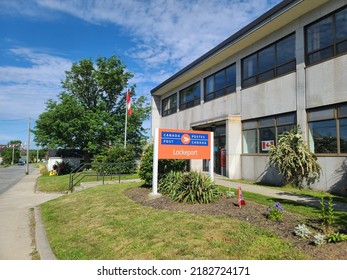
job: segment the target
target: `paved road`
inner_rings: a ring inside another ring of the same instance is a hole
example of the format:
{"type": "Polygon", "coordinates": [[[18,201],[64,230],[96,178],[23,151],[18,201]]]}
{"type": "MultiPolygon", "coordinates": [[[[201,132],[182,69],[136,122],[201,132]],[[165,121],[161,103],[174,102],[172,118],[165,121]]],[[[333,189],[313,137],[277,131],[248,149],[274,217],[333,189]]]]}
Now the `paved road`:
{"type": "MultiPolygon", "coordinates": [[[[3,193],[9,189],[22,179],[25,175],[26,170],[26,166],[22,166],[13,166],[5,168],[0,168],[0,194],[2,194],[3,193]]],[[[33,169],[32,165],[29,165],[29,172],[30,174],[33,170],[33,169]]]]}

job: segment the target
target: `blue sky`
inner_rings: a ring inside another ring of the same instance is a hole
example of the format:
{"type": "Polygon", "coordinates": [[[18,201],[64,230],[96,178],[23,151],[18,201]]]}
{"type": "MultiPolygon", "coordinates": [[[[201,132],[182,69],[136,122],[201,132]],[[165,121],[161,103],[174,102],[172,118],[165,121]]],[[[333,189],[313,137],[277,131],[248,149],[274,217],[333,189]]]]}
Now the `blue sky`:
{"type": "MultiPolygon", "coordinates": [[[[151,1],[137,0],[0,0],[0,144],[6,144],[12,140],[20,140],[26,144],[28,136],[28,119],[31,118],[31,127],[33,127],[39,115],[45,111],[45,102],[49,99],[55,99],[61,91],[61,82],[65,77],[65,71],[71,69],[71,64],[85,58],[91,58],[95,61],[98,56],[109,57],[115,54],[125,63],[128,71],[134,73],[134,78],[130,81],[130,85],[136,84],[136,95],[146,95],[150,101],[150,90],[233,34],[272,7],[281,1],[279,0],[155,0],[151,1]]],[[[31,143],[31,147],[35,147],[35,143],[31,143]]],[[[149,127],[149,122],[143,125],[149,127]]]]}

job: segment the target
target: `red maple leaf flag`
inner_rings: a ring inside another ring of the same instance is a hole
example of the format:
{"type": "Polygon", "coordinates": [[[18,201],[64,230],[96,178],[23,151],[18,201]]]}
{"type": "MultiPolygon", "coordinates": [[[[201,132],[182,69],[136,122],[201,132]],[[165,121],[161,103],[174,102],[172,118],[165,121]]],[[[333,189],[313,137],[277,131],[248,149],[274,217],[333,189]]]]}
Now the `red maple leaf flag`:
{"type": "Polygon", "coordinates": [[[132,115],[131,102],[130,95],[130,91],[128,90],[127,89],[126,98],[127,113],[129,116],[132,115]]]}

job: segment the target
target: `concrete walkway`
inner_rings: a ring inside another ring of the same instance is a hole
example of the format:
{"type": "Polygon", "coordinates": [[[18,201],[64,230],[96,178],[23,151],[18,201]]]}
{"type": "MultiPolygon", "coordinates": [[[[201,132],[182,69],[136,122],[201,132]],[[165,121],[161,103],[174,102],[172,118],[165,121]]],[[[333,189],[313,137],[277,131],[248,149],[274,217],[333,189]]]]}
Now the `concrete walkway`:
{"type": "Polygon", "coordinates": [[[63,194],[55,194],[35,193],[35,187],[37,178],[40,174],[38,169],[35,169],[31,174],[26,176],[20,180],[17,184],[7,191],[0,195],[0,260],[32,260],[32,255],[31,255],[35,248],[30,230],[30,220],[32,209],[35,209],[34,213],[37,227],[36,228],[36,242],[41,255],[41,259],[54,259],[54,255],[52,255],[45,235],[42,231],[42,224],[39,220],[39,213],[37,213],[37,206],[47,201],[61,196],[63,194]],[[41,225],[41,232],[39,231],[41,225]],[[47,245],[49,249],[47,252],[47,245]]]}
{"type": "MultiPolygon", "coordinates": [[[[311,205],[313,206],[320,207],[320,201],[319,199],[304,195],[295,194],[268,187],[264,187],[256,185],[245,184],[233,182],[224,177],[215,176],[215,184],[220,185],[227,187],[236,188],[241,187],[241,190],[244,191],[260,194],[265,196],[274,197],[280,199],[287,200],[291,200],[295,201],[299,203],[311,205]]],[[[339,211],[347,212],[347,203],[340,202],[336,202],[333,204],[334,210],[339,211]]],[[[243,195],[246,201],[248,198],[243,195]]]]}
{"type": "MultiPolygon", "coordinates": [[[[36,180],[39,175],[39,170],[37,169],[27,176],[26,176],[13,187],[0,196],[0,260],[32,260],[32,253],[35,248],[32,235],[30,232],[30,209],[34,209],[35,225],[35,239],[36,247],[42,260],[48,260],[55,259],[48,242],[45,233],[44,226],[41,219],[41,215],[37,206],[45,202],[62,196],[62,194],[35,193],[36,180]]],[[[266,187],[231,182],[224,177],[215,176],[215,184],[236,188],[240,186],[243,191],[258,193],[267,196],[290,200],[311,205],[320,206],[318,199],[302,195],[295,195],[287,192],[266,187]]],[[[334,203],[334,210],[347,211],[347,203],[334,203]]],[[[76,190],[82,190],[86,188],[101,184],[101,182],[86,183],[76,190]]],[[[247,201],[247,196],[243,196],[247,201]]]]}

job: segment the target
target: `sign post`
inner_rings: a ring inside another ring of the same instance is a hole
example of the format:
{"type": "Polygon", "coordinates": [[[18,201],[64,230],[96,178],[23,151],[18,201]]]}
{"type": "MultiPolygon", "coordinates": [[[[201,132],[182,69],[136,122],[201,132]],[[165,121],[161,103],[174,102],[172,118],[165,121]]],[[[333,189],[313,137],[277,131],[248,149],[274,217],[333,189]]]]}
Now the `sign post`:
{"type": "Polygon", "coordinates": [[[196,159],[210,159],[209,172],[211,180],[214,181],[214,167],[213,132],[201,131],[188,130],[160,129],[156,128],[154,136],[153,166],[152,193],[149,195],[158,196],[157,188],[158,184],[158,159],[183,159],[187,160],[196,159]]]}

